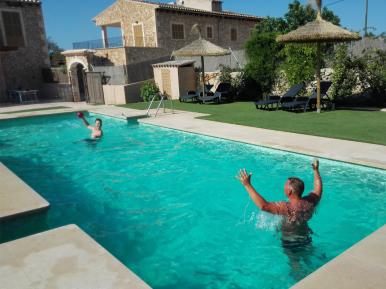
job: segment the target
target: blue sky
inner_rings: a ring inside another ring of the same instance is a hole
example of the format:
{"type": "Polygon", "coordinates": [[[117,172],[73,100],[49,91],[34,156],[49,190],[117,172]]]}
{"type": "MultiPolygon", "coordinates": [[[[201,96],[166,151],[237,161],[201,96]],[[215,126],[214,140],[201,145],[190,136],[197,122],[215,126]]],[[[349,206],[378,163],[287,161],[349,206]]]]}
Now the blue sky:
{"type": "MultiPolygon", "coordinates": [[[[71,49],[73,42],[97,39],[101,37],[100,31],[91,20],[95,16],[116,1],[114,0],[42,0],[47,35],[65,49],[71,49]]],[[[224,9],[239,12],[260,16],[266,16],[279,17],[284,15],[291,0],[224,0],[224,9]]],[[[324,3],[340,17],[342,25],[350,29],[358,31],[363,29],[364,23],[364,12],[365,0],[325,0],[324,3]]],[[[376,28],[375,35],[386,31],[386,23],[384,14],[386,10],[386,0],[369,0],[369,17],[368,26],[376,28]]],[[[307,0],[301,0],[302,3],[307,3],[307,0]]],[[[164,0],[160,2],[170,2],[170,0],[164,0]]]]}

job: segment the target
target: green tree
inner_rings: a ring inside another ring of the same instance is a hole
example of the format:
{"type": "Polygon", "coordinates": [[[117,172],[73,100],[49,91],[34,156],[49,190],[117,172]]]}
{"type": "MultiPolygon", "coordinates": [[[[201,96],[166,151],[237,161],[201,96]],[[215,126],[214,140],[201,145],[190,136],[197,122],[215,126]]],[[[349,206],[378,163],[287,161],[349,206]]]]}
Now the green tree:
{"type": "MultiPolygon", "coordinates": [[[[259,88],[259,92],[263,95],[269,93],[274,83],[279,65],[281,65],[291,85],[303,81],[308,81],[314,78],[316,63],[316,49],[315,45],[301,44],[290,44],[284,45],[276,43],[276,38],[278,34],[283,34],[296,29],[300,26],[316,19],[316,12],[311,5],[302,5],[299,0],[295,0],[289,4],[287,13],[282,17],[277,18],[269,17],[265,18],[261,23],[257,24],[250,38],[246,44],[246,53],[248,61],[246,68],[246,79],[247,83],[252,79],[256,83],[259,88]]],[[[339,26],[340,20],[331,10],[324,8],[322,12],[322,17],[327,20],[339,26]]],[[[323,45],[323,53],[328,53],[332,47],[331,45],[323,45]]]]}
{"type": "MultiPolygon", "coordinates": [[[[315,20],[316,16],[316,12],[311,5],[302,5],[299,0],[295,0],[289,4],[288,12],[285,14],[284,18],[287,23],[289,31],[297,29],[300,26],[304,25],[308,22],[315,20]]],[[[324,7],[322,11],[322,17],[323,19],[331,22],[336,25],[340,25],[340,18],[333,13],[332,11],[325,7],[324,7]]]]}
{"type": "Polygon", "coordinates": [[[267,32],[261,33],[256,30],[252,34],[251,38],[247,41],[245,49],[248,60],[245,70],[247,81],[252,80],[257,84],[257,91],[260,96],[268,94],[271,90],[276,78],[276,72],[279,62],[278,54],[282,46],[276,42],[277,33],[267,32]]]}
{"type": "Polygon", "coordinates": [[[49,55],[50,57],[55,54],[60,54],[60,52],[65,51],[50,37],[48,37],[47,40],[48,49],[49,55]]]}
{"type": "Polygon", "coordinates": [[[280,18],[270,17],[266,17],[263,21],[255,26],[255,30],[259,33],[269,32],[278,33],[283,33],[288,30],[288,25],[285,19],[278,17],[280,18]]]}

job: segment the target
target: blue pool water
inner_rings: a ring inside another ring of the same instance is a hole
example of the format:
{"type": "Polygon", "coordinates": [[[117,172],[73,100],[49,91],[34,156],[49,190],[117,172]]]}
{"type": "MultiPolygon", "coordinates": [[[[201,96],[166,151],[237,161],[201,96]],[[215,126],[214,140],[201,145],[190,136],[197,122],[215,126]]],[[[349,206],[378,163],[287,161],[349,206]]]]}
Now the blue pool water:
{"type": "Polygon", "coordinates": [[[256,210],[243,188],[234,177],[239,169],[244,167],[253,172],[253,184],[268,200],[280,200],[284,198],[283,185],[288,176],[298,176],[304,179],[307,193],[312,189],[311,157],[180,132],[103,117],[105,137],[96,144],[81,142],[90,133],[72,114],[0,122],[0,160],[51,203],[48,213],[33,215],[1,224],[0,243],[52,228],[73,223],[78,225],[154,288],[287,288],[381,226],[386,223],[386,172],[322,159],[320,168],[324,183],[324,196],[316,214],[309,224],[314,233],[312,248],[304,253],[298,264],[291,262],[281,246],[279,225],[281,219],[256,210]]]}

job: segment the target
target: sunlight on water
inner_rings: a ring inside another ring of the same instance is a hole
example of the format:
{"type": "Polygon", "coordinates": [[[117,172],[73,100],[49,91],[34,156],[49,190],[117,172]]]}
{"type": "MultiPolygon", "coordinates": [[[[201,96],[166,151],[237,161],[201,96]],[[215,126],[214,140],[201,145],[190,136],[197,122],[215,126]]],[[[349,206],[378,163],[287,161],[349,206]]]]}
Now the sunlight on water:
{"type": "Polygon", "coordinates": [[[155,289],[208,288],[288,288],[298,280],[321,266],[367,235],[386,223],[386,175],[384,171],[325,160],[321,160],[320,168],[324,183],[324,196],[309,225],[313,232],[311,245],[300,254],[291,255],[282,245],[279,218],[259,211],[235,177],[239,169],[244,168],[253,173],[252,181],[256,188],[268,201],[284,200],[283,185],[289,176],[298,176],[304,180],[307,194],[312,190],[313,180],[311,165],[313,158],[264,148],[143,125],[103,117],[104,138],[98,143],[85,143],[82,139],[89,137],[89,132],[73,114],[65,115],[14,120],[0,122],[0,160],[51,203],[51,209],[45,214],[36,214],[1,225],[0,242],[2,242],[71,223],[79,226],[155,289]]]}

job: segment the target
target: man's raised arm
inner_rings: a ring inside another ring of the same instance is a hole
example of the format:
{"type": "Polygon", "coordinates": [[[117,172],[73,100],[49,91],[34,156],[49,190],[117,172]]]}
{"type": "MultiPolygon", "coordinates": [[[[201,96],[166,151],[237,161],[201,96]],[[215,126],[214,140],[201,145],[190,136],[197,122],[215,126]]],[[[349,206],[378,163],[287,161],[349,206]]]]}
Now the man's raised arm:
{"type": "Polygon", "coordinates": [[[312,165],[312,166],[314,173],[314,189],[306,198],[307,200],[312,202],[316,205],[320,200],[322,196],[323,187],[322,182],[322,180],[319,171],[319,161],[317,160],[316,159],[312,165]]]}
{"type": "Polygon", "coordinates": [[[245,169],[241,170],[240,169],[237,179],[243,184],[249,195],[253,201],[261,210],[269,212],[273,214],[278,214],[282,215],[286,214],[286,208],[283,203],[267,202],[254,188],[251,183],[251,178],[252,174],[250,173],[248,174],[245,169]]]}
{"type": "Polygon", "coordinates": [[[83,122],[86,127],[91,129],[92,128],[88,122],[83,115],[79,118],[81,118],[83,122]]]}

